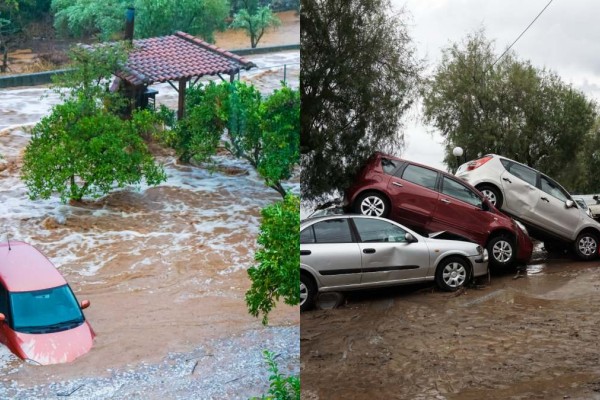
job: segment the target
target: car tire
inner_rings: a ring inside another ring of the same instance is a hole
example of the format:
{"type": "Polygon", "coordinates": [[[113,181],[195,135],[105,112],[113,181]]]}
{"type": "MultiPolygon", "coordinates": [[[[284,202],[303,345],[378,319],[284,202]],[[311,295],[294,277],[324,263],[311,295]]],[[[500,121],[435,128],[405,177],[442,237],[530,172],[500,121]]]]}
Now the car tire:
{"type": "Polygon", "coordinates": [[[379,193],[375,192],[367,192],[360,195],[355,202],[354,208],[354,212],[364,215],[380,217],[387,217],[390,211],[390,207],[388,199],[383,195],[379,193]]]}
{"type": "Polygon", "coordinates": [[[503,202],[503,198],[501,192],[495,187],[491,185],[481,185],[477,187],[480,192],[486,196],[492,205],[493,205],[498,209],[502,208],[503,202]]]}
{"type": "Polygon", "coordinates": [[[469,262],[462,258],[453,256],[446,258],[439,263],[436,270],[435,281],[438,287],[442,290],[453,292],[465,286],[469,279],[471,274],[470,272],[471,268],[469,262]]]}
{"type": "Polygon", "coordinates": [[[512,265],[516,255],[515,241],[510,237],[506,235],[499,235],[494,237],[488,242],[487,249],[489,256],[491,265],[495,267],[506,268],[512,265]]]}
{"type": "Polygon", "coordinates": [[[598,236],[591,232],[581,232],[577,237],[574,244],[574,250],[578,258],[585,260],[591,260],[595,259],[598,255],[598,236]]]}
{"type": "Polygon", "coordinates": [[[313,279],[305,273],[300,273],[300,308],[302,312],[312,309],[314,305],[317,293],[317,288],[315,283],[313,279]]]}

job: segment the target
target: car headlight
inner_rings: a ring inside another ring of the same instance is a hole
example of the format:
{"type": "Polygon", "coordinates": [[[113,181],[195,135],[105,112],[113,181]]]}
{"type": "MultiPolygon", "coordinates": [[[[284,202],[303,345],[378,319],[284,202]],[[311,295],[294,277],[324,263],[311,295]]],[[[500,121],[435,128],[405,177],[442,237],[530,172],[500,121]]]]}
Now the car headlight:
{"type": "Polygon", "coordinates": [[[484,251],[483,247],[478,245],[476,248],[477,254],[479,255],[483,254],[483,249],[484,251]]]}
{"type": "Polygon", "coordinates": [[[514,220],[516,225],[527,235],[528,235],[528,232],[525,226],[520,222],[516,220],[514,220]]]}

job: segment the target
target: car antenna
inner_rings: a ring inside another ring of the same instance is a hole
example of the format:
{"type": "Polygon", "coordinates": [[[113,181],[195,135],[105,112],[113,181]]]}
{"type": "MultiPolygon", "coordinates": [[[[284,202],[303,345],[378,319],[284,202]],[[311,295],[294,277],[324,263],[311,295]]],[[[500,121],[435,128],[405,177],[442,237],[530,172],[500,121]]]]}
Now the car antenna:
{"type": "Polygon", "coordinates": [[[9,234],[7,234],[7,239],[9,251],[11,251],[10,241],[9,234]]]}

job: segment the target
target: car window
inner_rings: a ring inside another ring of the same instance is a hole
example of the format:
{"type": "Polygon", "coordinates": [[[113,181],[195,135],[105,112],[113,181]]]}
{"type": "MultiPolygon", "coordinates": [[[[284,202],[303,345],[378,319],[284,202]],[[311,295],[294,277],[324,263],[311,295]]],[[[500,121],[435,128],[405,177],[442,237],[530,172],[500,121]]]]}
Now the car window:
{"type": "Polygon", "coordinates": [[[347,219],[333,219],[331,220],[322,221],[313,225],[315,238],[316,243],[349,243],[353,242],[349,225],[347,219]]]}
{"type": "Polygon", "coordinates": [[[314,231],[312,226],[309,226],[300,232],[300,243],[302,244],[315,243],[314,231]]]}
{"type": "Polygon", "coordinates": [[[406,231],[403,229],[391,223],[385,221],[366,218],[354,218],[354,222],[362,242],[405,242],[406,231]]]}
{"type": "Polygon", "coordinates": [[[413,165],[408,165],[403,172],[402,179],[430,189],[435,190],[438,172],[425,168],[413,165]]]}
{"type": "Polygon", "coordinates": [[[509,172],[513,175],[519,178],[533,186],[536,186],[537,176],[537,172],[529,168],[518,164],[512,163],[510,166],[509,172]]]}
{"type": "Polygon", "coordinates": [[[458,182],[448,178],[444,176],[442,191],[442,193],[449,196],[463,201],[479,208],[482,208],[482,199],[472,190],[466,186],[458,182]]]}
{"type": "Polygon", "coordinates": [[[391,175],[397,169],[400,164],[399,162],[385,158],[382,158],[381,161],[382,168],[384,172],[385,173],[391,175]]]}
{"type": "Polygon", "coordinates": [[[555,182],[546,177],[542,176],[541,179],[541,187],[542,191],[562,201],[565,201],[569,199],[569,195],[555,182]]]}
{"type": "Polygon", "coordinates": [[[12,312],[13,324],[13,328],[17,331],[28,333],[39,333],[40,330],[52,327],[52,329],[61,330],[73,324],[79,324],[83,323],[84,319],[83,315],[74,295],[67,285],[63,285],[58,287],[36,291],[24,292],[10,292],[10,301],[12,312]]]}

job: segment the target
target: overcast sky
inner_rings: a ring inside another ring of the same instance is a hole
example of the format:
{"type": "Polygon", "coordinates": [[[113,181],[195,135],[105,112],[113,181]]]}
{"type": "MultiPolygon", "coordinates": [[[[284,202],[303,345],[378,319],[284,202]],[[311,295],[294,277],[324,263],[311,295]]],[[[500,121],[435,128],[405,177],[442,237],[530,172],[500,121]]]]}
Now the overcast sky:
{"type": "MultiPolygon", "coordinates": [[[[441,59],[441,50],[456,42],[461,41],[470,33],[484,27],[488,39],[494,40],[497,54],[501,54],[518,36],[550,0],[392,0],[393,6],[397,8],[404,6],[410,15],[409,30],[421,58],[426,58],[429,73],[441,59]]],[[[546,10],[512,49],[519,59],[530,60],[534,66],[547,68],[559,74],[563,80],[600,102],[600,0],[554,0],[546,10]]],[[[418,123],[408,122],[405,133],[406,146],[402,157],[444,169],[443,163],[442,137],[432,128],[418,123]]]]}

